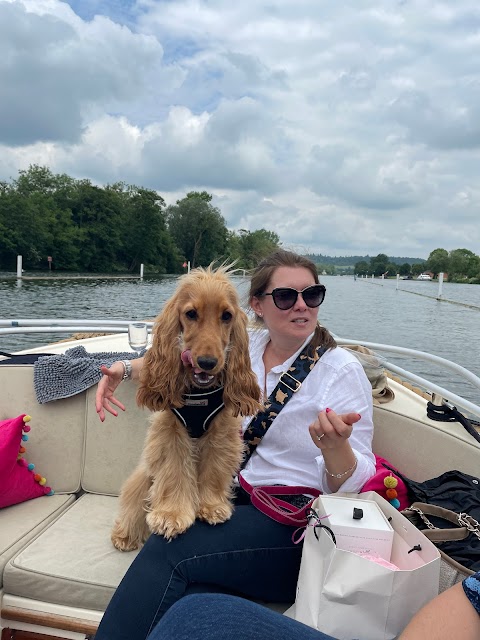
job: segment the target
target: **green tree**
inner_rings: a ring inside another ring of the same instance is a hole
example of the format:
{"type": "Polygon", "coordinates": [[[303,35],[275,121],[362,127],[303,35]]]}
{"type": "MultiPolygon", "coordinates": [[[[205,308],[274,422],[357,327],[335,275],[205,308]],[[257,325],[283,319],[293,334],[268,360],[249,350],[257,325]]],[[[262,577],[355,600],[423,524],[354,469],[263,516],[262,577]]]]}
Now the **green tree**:
{"type": "Polygon", "coordinates": [[[263,258],[277,249],[280,245],[279,236],[274,232],[261,229],[252,232],[242,229],[237,232],[230,232],[228,235],[228,259],[235,262],[236,268],[250,269],[257,265],[263,258]]]}
{"type": "Polygon", "coordinates": [[[375,257],[372,257],[370,261],[370,268],[371,272],[373,272],[376,277],[380,276],[387,271],[387,266],[389,262],[389,257],[385,254],[379,254],[375,257]]]}
{"type": "Polygon", "coordinates": [[[17,254],[23,255],[24,264],[27,268],[37,265],[41,257],[41,252],[37,240],[37,233],[41,231],[38,225],[38,221],[35,216],[35,210],[28,199],[23,196],[19,197],[12,186],[8,185],[0,192],[0,261],[2,268],[9,269],[14,268],[17,254]]]}
{"type": "Polygon", "coordinates": [[[425,270],[426,266],[426,262],[421,262],[423,263],[417,263],[412,265],[411,268],[411,272],[412,276],[416,277],[417,276],[425,270]]]}
{"type": "Polygon", "coordinates": [[[212,196],[205,192],[190,192],[182,199],[177,201],[176,205],[167,207],[166,214],[168,229],[175,243],[182,253],[186,260],[190,261],[191,267],[200,266],[205,266],[215,261],[221,261],[226,258],[227,230],[224,219],[221,214],[219,209],[211,205],[212,196]]]}
{"type": "Polygon", "coordinates": [[[396,276],[399,271],[399,265],[396,264],[392,262],[388,262],[386,269],[386,271],[388,275],[388,277],[392,277],[396,276]]]}
{"type": "Polygon", "coordinates": [[[121,198],[123,214],[122,229],[122,244],[119,256],[122,263],[126,264],[129,271],[138,272],[140,264],[144,264],[147,270],[163,273],[173,273],[180,272],[182,260],[180,253],[166,227],[165,212],[165,203],[162,197],[155,191],[132,185],[126,185],[122,183],[117,183],[107,188],[107,191],[112,191],[121,198]]]}
{"type": "Polygon", "coordinates": [[[354,267],[354,271],[357,275],[364,276],[368,275],[370,273],[371,269],[370,265],[367,262],[363,260],[356,263],[355,263],[354,267]]]}
{"type": "Polygon", "coordinates": [[[442,272],[449,272],[450,268],[450,260],[449,256],[448,251],[442,248],[437,248],[430,253],[427,262],[427,268],[431,271],[436,275],[442,272]]]}
{"type": "Polygon", "coordinates": [[[73,223],[70,206],[75,196],[75,181],[65,174],[55,175],[48,168],[32,165],[29,169],[20,171],[19,177],[8,186],[3,183],[0,199],[0,219],[8,220],[4,227],[3,239],[7,245],[5,255],[11,268],[15,254],[23,255],[25,268],[47,268],[47,256],[53,256],[53,264],[55,268],[78,268],[77,260],[81,251],[79,235],[73,223]]]}
{"type": "Polygon", "coordinates": [[[480,258],[470,250],[462,248],[464,249],[458,249],[451,251],[449,256],[450,260],[449,265],[449,279],[463,279],[476,277],[480,271],[480,258]]]}
{"type": "Polygon", "coordinates": [[[411,267],[410,263],[403,263],[403,264],[399,266],[399,272],[401,276],[411,275],[411,267]]]}
{"type": "Polygon", "coordinates": [[[78,183],[77,192],[77,199],[73,206],[72,212],[73,220],[79,230],[81,245],[80,269],[87,271],[97,272],[118,271],[122,266],[118,258],[122,247],[123,208],[121,196],[113,190],[106,189],[93,185],[87,180],[83,180],[78,183]]]}
{"type": "Polygon", "coordinates": [[[335,265],[331,264],[316,263],[317,270],[320,275],[324,274],[329,275],[335,275],[336,271],[336,269],[335,265]]]}

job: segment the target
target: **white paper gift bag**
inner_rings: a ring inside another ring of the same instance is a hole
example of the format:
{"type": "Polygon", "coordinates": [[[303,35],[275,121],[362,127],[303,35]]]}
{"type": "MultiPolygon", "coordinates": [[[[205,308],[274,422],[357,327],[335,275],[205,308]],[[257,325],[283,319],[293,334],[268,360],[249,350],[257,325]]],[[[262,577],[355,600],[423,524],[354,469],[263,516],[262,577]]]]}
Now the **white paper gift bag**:
{"type": "MultiPolygon", "coordinates": [[[[326,529],[309,526],[305,536],[295,604],[284,614],[340,640],[392,640],[397,637],[417,611],[439,593],[440,555],[437,548],[408,520],[376,492],[361,493],[361,499],[375,501],[388,519],[394,531],[391,562],[400,569],[394,570],[352,552],[338,549],[326,529]]],[[[313,508],[321,515],[325,514],[320,497],[313,503],[313,508]]]]}

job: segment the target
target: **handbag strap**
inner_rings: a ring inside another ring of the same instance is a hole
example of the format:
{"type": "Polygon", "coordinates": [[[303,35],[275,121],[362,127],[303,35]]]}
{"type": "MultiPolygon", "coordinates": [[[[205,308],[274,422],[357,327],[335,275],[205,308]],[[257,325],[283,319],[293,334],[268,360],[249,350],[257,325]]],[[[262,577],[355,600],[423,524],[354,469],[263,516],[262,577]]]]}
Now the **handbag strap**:
{"type": "Polygon", "coordinates": [[[247,427],[243,435],[246,446],[246,453],[241,468],[243,469],[266,433],[277,415],[290,399],[301,387],[304,380],[327,349],[324,345],[316,348],[311,355],[310,342],[297,357],[288,370],[281,375],[277,385],[266,401],[264,409],[255,416],[247,427]]]}
{"type": "Polygon", "coordinates": [[[270,486],[254,487],[247,482],[239,472],[238,478],[240,485],[250,496],[252,505],[272,519],[282,524],[299,527],[306,526],[308,521],[307,513],[311,507],[314,501],[321,493],[318,489],[300,486],[270,486]],[[305,506],[298,508],[276,496],[295,495],[305,495],[305,494],[314,496],[305,506]]]}
{"type": "Polygon", "coordinates": [[[407,517],[409,514],[405,512],[409,512],[419,516],[427,528],[421,531],[430,541],[436,543],[465,540],[472,532],[480,537],[480,530],[476,531],[478,528],[478,522],[466,514],[458,514],[453,511],[431,504],[416,502],[403,512],[407,517]],[[456,528],[443,529],[435,526],[429,519],[428,516],[436,517],[447,521],[456,525],[456,528]]]}
{"type": "Polygon", "coordinates": [[[40,357],[49,356],[55,354],[41,353],[14,354],[4,351],[0,351],[0,356],[6,359],[0,360],[0,364],[8,365],[17,364],[34,364],[40,357]]]}

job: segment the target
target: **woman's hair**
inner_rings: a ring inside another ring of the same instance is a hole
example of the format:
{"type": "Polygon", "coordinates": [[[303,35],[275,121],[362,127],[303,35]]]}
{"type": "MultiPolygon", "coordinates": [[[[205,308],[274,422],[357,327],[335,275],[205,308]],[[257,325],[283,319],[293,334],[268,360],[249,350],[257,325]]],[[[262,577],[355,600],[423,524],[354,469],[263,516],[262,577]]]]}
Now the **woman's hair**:
{"type": "MultiPolygon", "coordinates": [[[[315,283],[319,284],[319,279],[316,265],[310,260],[293,252],[282,249],[280,249],[265,257],[253,270],[251,276],[249,295],[249,302],[251,302],[252,298],[263,294],[268,287],[275,271],[280,267],[306,268],[311,273],[314,279],[315,283]]],[[[333,336],[325,329],[318,322],[310,345],[312,350],[319,346],[324,346],[330,349],[337,346],[333,336]]],[[[263,320],[256,315],[255,323],[259,326],[263,326],[263,320]]]]}

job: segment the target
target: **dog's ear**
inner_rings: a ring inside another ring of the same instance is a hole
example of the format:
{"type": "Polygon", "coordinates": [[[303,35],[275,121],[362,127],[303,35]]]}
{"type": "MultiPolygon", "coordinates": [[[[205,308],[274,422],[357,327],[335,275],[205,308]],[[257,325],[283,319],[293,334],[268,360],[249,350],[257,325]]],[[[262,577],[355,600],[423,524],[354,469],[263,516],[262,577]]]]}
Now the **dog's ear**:
{"type": "Polygon", "coordinates": [[[154,325],[152,346],[146,352],[140,376],[140,383],[137,395],[137,403],[154,411],[163,410],[170,406],[177,407],[182,406],[182,396],[186,390],[184,369],[181,359],[179,337],[181,330],[178,308],[178,296],[174,295],[165,305],[162,311],[157,318],[154,325]]]}
{"type": "Polygon", "coordinates": [[[230,347],[224,389],[224,400],[227,407],[236,415],[248,416],[256,414],[261,408],[260,402],[261,392],[255,375],[252,370],[249,352],[249,342],[247,330],[247,315],[239,309],[234,317],[230,341],[230,347]]]}

